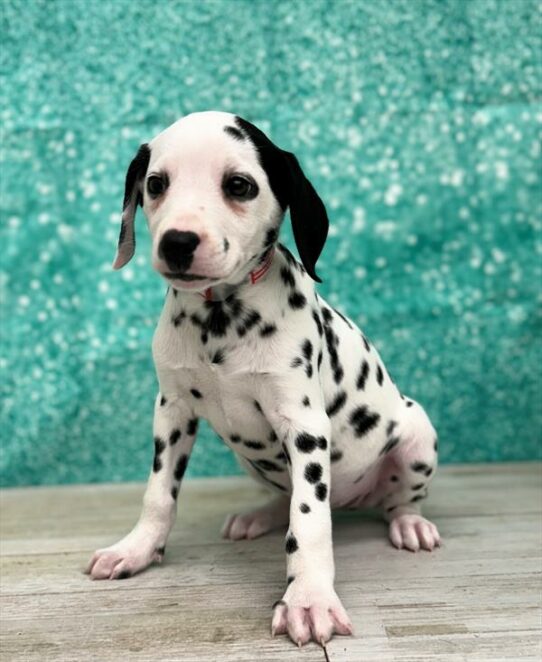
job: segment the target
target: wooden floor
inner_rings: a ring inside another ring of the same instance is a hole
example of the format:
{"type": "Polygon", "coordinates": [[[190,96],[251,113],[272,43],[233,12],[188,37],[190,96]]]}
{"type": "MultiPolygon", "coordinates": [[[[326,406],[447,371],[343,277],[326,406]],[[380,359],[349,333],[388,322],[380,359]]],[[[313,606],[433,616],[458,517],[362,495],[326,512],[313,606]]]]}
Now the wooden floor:
{"type": "MultiPolygon", "coordinates": [[[[226,662],[257,661],[325,661],[325,651],[314,643],[299,650],[285,637],[270,638],[271,605],[283,594],[285,567],[282,532],[251,542],[222,542],[218,531],[225,515],[264,501],[267,496],[247,479],[191,480],[184,485],[180,505],[181,515],[169,542],[164,563],[125,581],[92,582],[81,572],[92,551],[113,542],[136,521],[144,486],[135,484],[5,490],[2,494],[1,661],[66,660],[126,661],[159,660],[226,662]]],[[[334,534],[338,592],[354,623],[355,637],[337,637],[326,646],[330,661],[445,660],[541,660],[542,472],[540,464],[445,467],[436,479],[425,513],[436,522],[444,539],[444,547],[433,553],[397,551],[388,544],[385,524],[351,512],[334,514],[334,534]]]]}

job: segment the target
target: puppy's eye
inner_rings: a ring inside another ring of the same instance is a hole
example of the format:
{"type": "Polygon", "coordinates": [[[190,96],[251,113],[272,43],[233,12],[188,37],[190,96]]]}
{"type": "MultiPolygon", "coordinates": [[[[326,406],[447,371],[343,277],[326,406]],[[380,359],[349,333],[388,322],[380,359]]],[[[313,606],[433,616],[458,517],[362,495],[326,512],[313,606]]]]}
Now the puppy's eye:
{"type": "Polygon", "coordinates": [[[153,199],[163,194],[167,187],[167,182],[165,178],[158,176],[154,175],[147,178],[147,190],[149,194],[153,199]]]}
{"type": "Polygon", "coordinates": [[[233,175],[226,178],[223,184],[223,189],[227,196],[239,200],[249,200],[255,198],[258,193],[258,187],[254,180],[245,175],[233,175]]]}

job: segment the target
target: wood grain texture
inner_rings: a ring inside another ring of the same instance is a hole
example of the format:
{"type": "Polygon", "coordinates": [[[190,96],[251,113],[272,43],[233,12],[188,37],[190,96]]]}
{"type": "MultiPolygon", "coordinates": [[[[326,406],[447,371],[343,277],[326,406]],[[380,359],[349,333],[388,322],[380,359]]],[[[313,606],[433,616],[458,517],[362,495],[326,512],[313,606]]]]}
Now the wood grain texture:
{"type": "MultiPolygon", "coordinates": [[[[1,659],[8,661],[59,660],[140,661],[163,660],[240,662],[244,661],[325,662],[324,650],[313,644],[299,650],[284,637],[270,638],[271,604],[281,596],[284,584],[283,534],[279,532],[251,542],[222,542],[218,532],[225,515],[266,501],[267,495],[248,479],[195,479],[184,484],[179,519],[171,537],[163,564],[126,581],[92,582],[81,572],[94,549],[110,544],[131,528],[138,515],[144,486],[139,484],[105,485],[4,490],[1,494],[1,659]]],[[[330,661],[373,661],[538,660],[542,655],[542,467],[537,464],[447,466],[437,475],[425,513],[438,524],[445,545],[433,554],[393,550],[387,541],[385,524],[373,516],[341,511],[333,516],[338,592],[354,623],[355,637],[334,639],[327,647],[330,661]]]]}

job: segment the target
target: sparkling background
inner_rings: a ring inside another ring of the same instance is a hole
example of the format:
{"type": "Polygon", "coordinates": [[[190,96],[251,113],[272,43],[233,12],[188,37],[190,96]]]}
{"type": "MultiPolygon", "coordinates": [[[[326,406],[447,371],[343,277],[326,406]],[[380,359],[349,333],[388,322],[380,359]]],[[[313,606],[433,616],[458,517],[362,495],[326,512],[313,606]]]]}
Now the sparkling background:
{"type": "MultiPolygon", "coordinates": [[[[281,146],[296,153],[327,205],[334,226],[318,271],[324,279],[322,294],[364,327],[403,391],[423,402],[440,433],[443,462],[541,458],[541,261],[542,10],[535,0],[416,0],[171,2],[2,0],[1,94],[1,258],[2,482],[8,484],[143,479],[151,462],[152,409],[156,386],[149,345],[166,288],[148,266],[149,245],[141,216],[138,220],[138,254],[119,274],[110,269],[117,237],[125,169],[138,146],[184,114],[203,109],[231,110],[258,124],[281,146]]],[[[238,472],[235,459],[205,428],[194,450],[189,476],[238,472]]]]}

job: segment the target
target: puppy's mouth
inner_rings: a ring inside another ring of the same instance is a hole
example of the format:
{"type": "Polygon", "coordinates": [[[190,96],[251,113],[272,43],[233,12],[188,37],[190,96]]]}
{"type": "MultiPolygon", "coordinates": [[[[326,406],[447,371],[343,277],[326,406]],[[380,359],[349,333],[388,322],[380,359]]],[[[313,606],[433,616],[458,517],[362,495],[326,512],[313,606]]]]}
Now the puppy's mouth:
{"type": "Polygon", "coordinates": [[[170,272],[163,272],[163,276],[171,280],[180,280],[186,282],[198,281],[205,280],[217,280],[206,276],[195,274],[178,273],[170,272]]]}

